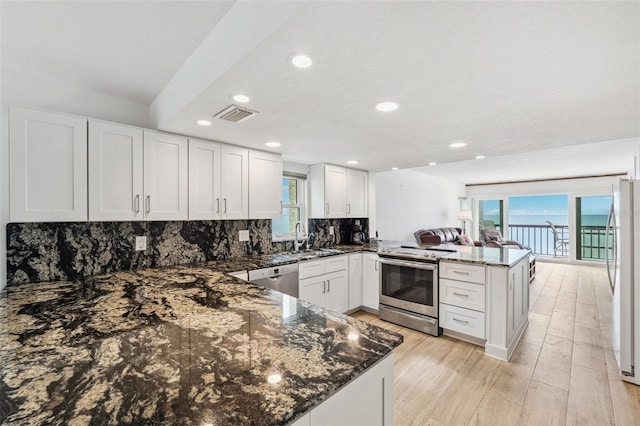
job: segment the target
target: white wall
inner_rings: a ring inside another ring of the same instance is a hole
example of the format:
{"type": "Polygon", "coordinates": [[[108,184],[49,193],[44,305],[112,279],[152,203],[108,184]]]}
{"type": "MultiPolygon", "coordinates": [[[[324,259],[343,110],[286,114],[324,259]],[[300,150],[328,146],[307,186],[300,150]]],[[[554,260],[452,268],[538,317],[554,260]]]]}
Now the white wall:
{"type": "Polygon", "coordinates": [[[6,228],[9,218],[9,165],[8,161],[9,146],[8,109],[9,105],[17,105],[73,114],[144,127],[148,127],[149,117],[149,106],[144,104],[88,90],[84,87],[40,75],[36,73],[20,73],[3,67],[0,71],[0,108],[1,120],[0,149],[0,219],[1,223],[0,236],[0,292],[6,285],[6,228]]]}
{"type": "Polygon", "coordinates": [[[380,240],[415,241],[413,234],[416,230],[450,226],[456,226],[461,227],[461,223],[457,220],[457,214],[460,207],[459,197],[465,197],[466,189],[464,184],[449,180],[434,177],[408,170],[400,170],[375,173],[375,206],[376,224],[380,240]]]}

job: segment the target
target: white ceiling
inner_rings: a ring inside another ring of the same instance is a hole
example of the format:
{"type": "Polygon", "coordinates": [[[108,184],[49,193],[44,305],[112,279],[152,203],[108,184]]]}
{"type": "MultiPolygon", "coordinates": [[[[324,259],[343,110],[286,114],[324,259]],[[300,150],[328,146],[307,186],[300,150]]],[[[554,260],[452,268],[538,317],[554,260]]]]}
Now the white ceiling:
{"type": "MultiPolygon", "coordinates": [[[[2,4],[3,66],[29,68],[81,83],[97,91],[147,103],[162,99],[173,113],[156,116],[159,129],[263,149],[266,140],[280,140],[285,160],[309,164],[323,162],[343,164],[350,159],[360,160],[360,167],[370,170],[422,166],[433,160],[440,165],[418,170],[470,183],[617,173],[622,165],[631,163],[640,138],[640,15],[638,2],[341,2],[309,1],[271,16],[262,15],[274,25],[259,32],[250,8],[266,7],[261,2],[55,2],[2,4]],[[210,128],[197,127],[196,120],[216,113],[232,103],[230,96],[240,91],[253,97],[247,106],[261,114],[242,123],[215,122],[210,128]],[[317,61],[311,69],[299,70],[288,65],[289,57],[298,51],[310,54],[317,61]],[[186,71],[206,62],[216,67],[216,73],[201,71],[196,92],[186,71]],[[393,99],[401,104],[396,112],[383,114],[374,110],[375,102],[393,99]],[[453,140],[465,140],[469,146],[455,152],[446,146],[453,140]],[[206,49],[197,46],[206,39],[218,39],[206,49]],[[468,161],[479,154],[487,155],[485,160],[468,161]],[[166,96],[170,93],[189,93],[189,96],[166,96]],[[559,165],[549,159],[565,156],[559,165]]],[[[274,9],[283,3],[270,2],[274,9]]]]}

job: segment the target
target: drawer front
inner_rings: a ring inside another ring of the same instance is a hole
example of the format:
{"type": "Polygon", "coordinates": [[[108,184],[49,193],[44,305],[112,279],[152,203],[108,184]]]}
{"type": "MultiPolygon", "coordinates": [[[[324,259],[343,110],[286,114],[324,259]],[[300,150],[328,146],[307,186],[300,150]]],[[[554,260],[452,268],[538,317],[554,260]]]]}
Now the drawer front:
{"type": "Polygon", "coordinates": [[[441,327],[450,330],[465,334],[471,336],[483,339],[485,338],[485,314],[483,313],[446,304],[442,303],[440,305],[439,323],[441,327]]]}
{"type": "Polygon", "coordinates": [[[327,273],[334,272],[342,270],[346,270],[348,266],[348,255],[341,255],[337,256],[332,256],[325,258],[324,263],[325,261],[325,272],[327,273]]]}
{"type": "Polygon", "coordinates": [[[485,312],[485,286],[480,284],[470,283],[460,281],[445,279],[440,279],[440,302],[450,305],[471,309],[482,312],[485,312]]]}
{"type": "Polygon", "coordinates": [[[480,265],[475,265],[458,262],[440,262],[440,277],[456,280],[476,283],[481,284],[485,284],[485,267],[480,265]]]}
{"type": "Polygon", "coordinates": [[[299,265],[299,279],[303,279],[306,278],[320,275],[325,274],[326,270],[325,269],[325,260],[314,260],[312,261],[301,262],[299,265]]]}

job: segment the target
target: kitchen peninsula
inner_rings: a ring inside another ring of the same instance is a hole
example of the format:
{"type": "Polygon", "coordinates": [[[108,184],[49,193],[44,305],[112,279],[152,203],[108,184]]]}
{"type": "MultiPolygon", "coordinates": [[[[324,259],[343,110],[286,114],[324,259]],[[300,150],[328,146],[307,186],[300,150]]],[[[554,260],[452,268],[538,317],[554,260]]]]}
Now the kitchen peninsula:
{"type": "Polygon", "coordinates": [[[458,247],[456,251],[443,257],[440,263],[440,326],[444,329],[446,334],[484,346],[485,354],[504,361],[509,360],[528,324],[529,300],[529,258],[531,254],[529,250],[482,247],[468,247],[458,247]]]}
{"type": "Polygon", "coordinates": [[[244,283],[221,272],[212,263],[197,267],[178,267],[121,272],[78,280],[10,286],[0,298],[0,401],[0,422],[15,424],[117,424],[131,423],[204,424],[314,424],[314,412],[320,421],[331,415],[349,416],[343,410],[352,400],[349,391],[356,385],[380,399],[366,400],[368,415],[378,415],[380,424],[392,422],[393,386],[393,349],[403,341],[400,335],[265,288],[244,283]]]}

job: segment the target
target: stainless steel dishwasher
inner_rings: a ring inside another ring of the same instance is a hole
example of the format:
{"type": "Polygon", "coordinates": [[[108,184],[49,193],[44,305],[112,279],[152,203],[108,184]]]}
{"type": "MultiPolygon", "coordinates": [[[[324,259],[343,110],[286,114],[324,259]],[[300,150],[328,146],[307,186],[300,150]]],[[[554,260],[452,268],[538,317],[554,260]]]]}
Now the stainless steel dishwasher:
{"type": "Polygon", "coordinates": [[[260,285],[294,297],[298,297],[298,287],[299,283],[298,276],[298,264],[288,264],[279,266],[249,271],[249,280],[251,283],[260,285]]]}

